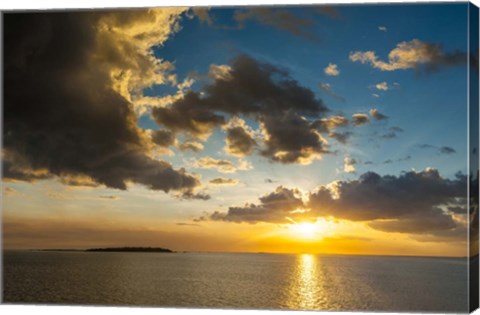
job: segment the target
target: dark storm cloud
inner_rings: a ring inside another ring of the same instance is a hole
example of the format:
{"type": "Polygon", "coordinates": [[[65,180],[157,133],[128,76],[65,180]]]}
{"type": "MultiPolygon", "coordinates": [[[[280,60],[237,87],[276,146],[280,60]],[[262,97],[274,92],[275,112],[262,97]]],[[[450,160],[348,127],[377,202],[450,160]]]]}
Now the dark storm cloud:
{"type": "Polygon", "coordinates": [[[310,30],[314,25],[314,21],[310,19],[298,17],[291,12],[280,8],[258,7],[252,7],[254,8],[243,9],[235,11],[234,20],[238,22],[240,28],[243,28],[246,21],[251,20],[288,32],[296,36],[305,38],[313,41],[317,41],[320,39],[310,30]]]}
{"type": "Polygon", "coordinates": [[[285,217],[289,215],[291,211],[303,207],[303,201],[299,195],[299,191],[295,189],[289,189],[279,186],[275,191],[259,198],[260,202],[260,205],[248,204],[242,207],[230,207],[227,213],[215,212],[208,216],[208,218],[204,217],[200,220],[228,221],[240,223],[243,222],[253,223],[262,222],[270,222],[285,223],[285,217]]]}
{"type": "Polygon", "coordinates": [[[209,215],[203,217],[199,220],[216,220],[253,223],[258,222],[287,223],[289,218],[296,220],[301,219],[314,219],[320,217],[366,222],[370,227],[381,231],[423,235],[423,239],[434,239],[436,235],[442,239],[452,240],[465,229],[465,223],[455,219],[454,215],[458,215],[462,208],[466,203],[467,192],[466,187],[467,181],[466,176],[459,174],[453,179],[442,178],[436,169],[428,169],[419,172],[412,171],[403,173],[399,176],[387,175],[382,176],[372,172],[365,173],[356,180],[344,181],[337,181],[327,185],[319,187],[308,195],[308,201],[303,202],[298,190],[278,187],[275,192],[260,198],[260,204],[248,204],[242,207],[230,207],[226,213],[217,211],[209,215]]]}
{"type": "Polygon", "coordinates": [[[444,213],[440,208],[430,208],[430,209],[417,215],[412,215],[402,219],[386,220],[382,220],[371,222],[367,225],[375,229],[387,232],[411,233],[416,234],[430,234],[437,231],[450,230],[456,228],[458,224],[453,219],[451,215],[444,213]]]}
{"type": "Polygon", "coordinates": [[[18,180],[22,181],[33,182],[37,180],[49,179],[55,177],[48,172],[48,170],[42,169],[33,170],[25,166],[25,164],[22,165],[19,163],[16,164],[4,158],[3,161],[2,170],[3,178],[7,180],[18,180]]]}
{"type": "Polygon", "coordinates": [[[457,227],[458,223],[453,220],[452,216],[442,210],[439,206],[448,204],[466,196],[466,176],[458,175],[454,180],[444,179],[435,169],[428,169],[420,172],[411,171],[402,173],[399,177],[389,175],[381,176],[373,172],[365,173],[357,180],[346,182],[336,182],[333,192],[338,198],[333,198],[332,190],[323,186],[310,195],[309,206],[316,215],[323,216],[332,216],[337,218],[358,221],[375,221],[368,224],[374,228],[392,232],[425,233],[443,229],[452,229],[457,227]]]}
{"type": "MultiPolygon", "coordinates": [[[[175,132],[183,132],[190,136],[205,140],[212,133],[214,128],[226,124],[224,114],[236,116],[244,115],[257,121],[262,125],[264,135],[269,135],[264,142],[265,148],[261,148],[261,153],[272,160],[285,163],[306,163],[314,158],[327,151],[318,133],[306,117],[318,119],[328,110],[321,100],[317,99],[311,90],[303,87],[290,77],[287,71],[266,63],[260,62],[246,55],[241,55],[234,59],[227,75],[223,75],[214,80],[210,85],[206,85],[202,92],[188,92],[185,97],[164,108],[156,108],[152,110],[152,116],[157,123],[175,132]]],[[[227,126],[227,148],[238,155],[251,153],[256,141],[247,130],[245,125],[238,125],[227,126]]]]}
{"type": "Polygon", "coordinates": [[[227,147],[226,149],[229,154],[237,156],[244,156],[249,155],[257,144],[250,133],[242,126],[235,126],[227,129],[227,135],[226,139],[227,147]]]}
{"type": "Polygon", "coordinates": [[[280,116],[266,116],[262,120],[265,131],[268,135],[268,139],[265,141],[266,147],[260,154],[268,157],[273,160],[283,163],[302,163],[306,164],[310,163],[313,158],[327,152],[326,145],[322,139],[315,131],[307,120],[291,112],[287,112],[280,116]]]}
{"type": "Polygon", "coordinates": [[[112,188],[126,189],[128,181],[142,184],[153,190],[190,190],[199,185],[198,179],[182,170],[176,170],[168,163],[150,158],[147,149],[149,137],[138,128],[133,108],[126,95],[119,86],[125,84],[131,89],[139,89],[146,85],[163,80],[155,71],[161,71],[155,66],[168,68],[169,64],[161,63],[154,64],[148,52],[142,53],[139,47],[156,43],[162,35],[167,38],[172,29],[167,22],[150,33],[144,32],[141,37],[130,37],[126,29],[140,23],[148,23],[158,21],[175,21],[176,12],[149,10],[130,10],[132,11],[104,12],[8,13],[4,16],[4,153],[13,159],[4,161],[5,168],[4,177],[24,180],[28,180],[40,170],[46,170],[50,176],[83,176],[112,188]],[[121,76],[122,70],[137,75],[135,84],[121,76]],[[106,32],[108,26],[116,28],[116,32],[106,32]],[[27,177],[22,170],[34,170],[27,177]]]}
{"type": "Polygon", "coordinates": [[[152,132],[152,141],[156,144],[163,147],[168,147],[174,144],[175,142],[175,137],[174,133],[168,130],[156,130],[152,132]]]}
{"type": "Polygon", "coordinates": [[[190,91],[181,99],[175,102],[172,107],[164,108],[158,107],[152,109],[152,115],[156,122],[161,125],[168,128],[174,132],[182,131],[196,138],[203,138],[209,135],[216,126],[225,124],[225,118],[221,115],[214,113],[208,106],[202,105],[205,101],[197,93],[190,91]]]}

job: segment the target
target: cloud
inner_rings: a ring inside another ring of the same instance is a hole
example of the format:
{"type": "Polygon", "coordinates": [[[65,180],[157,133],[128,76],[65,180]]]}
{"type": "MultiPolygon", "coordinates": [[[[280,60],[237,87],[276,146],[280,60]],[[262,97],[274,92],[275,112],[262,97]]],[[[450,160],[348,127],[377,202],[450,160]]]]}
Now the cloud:
{"type": "Polygon", "coordinates": [[[19,181],[34,182],[38,180],[50,179],[54,177],[47,168],[41,168],[33,169],[27,165],[28,161],[23,161],[17,160],[13,157],[9,154],[4,154],[3,158],[3,162],[2,169],[3,180],[8,181],[19,181]],[[15,164],[11,161],[16,160],[15,164]]]}
{"type": "Polygon", "coordinates": [[[306,197],[302,195],[298,189],[290,189],[280,186],[273,192],[260,198],[260,204],[246,204],[241,207],[229,207],[227,212],[216,211],[208,215],[197,219],[197,221],[211,220],[255,223],[259,222],[278,223],[287,223],[291,220],[312,219],[323,217],[344,220],[364,222],[374,229],[387,232],[405,233],[426,239],[433,240],[437,237],[442,240],[455,240],[466,227],[466,223],[458,219],[455,212],[450,210],[466,204],[467,193],[466,189],[467,177],[459,174],[453,179],[447,179],[441,176],[437,170],[428,168],[423,171],[415,171],[403,172],[399,176],[389,175],[380,175],[373,172],[367,172],[355,180],[343,181],[336,181],[326,185],[319,186],[306,197]]]}
{"type": "Polygon", "coordinates": [[[359,113],[357,113],[352,115],[352,125],[357,126],[359,126],[367,124],[369,122],[369,118],[367,114],[359,113]]]}
{"type": "Polygon", "coordinates": [[[321,100],[317,99],[312,91],[299,85],[286,71],[270,64],[258,61],[246,55],[241,55],[233,60],[229,72],[229,79],[218,78],[206,85],[201,92],[190,91],[181,99],[164,108],[153,108],[152,117],[159,125],[176,133],[183,133],[190,137],[201,140],[206,140],[216,127],[223,127],[227,132],[227,152],[239,156],[251,154],[257,142],[261,155],[268,158],[272,161],[284,163],[300,163],[307,164],[316,159],[320,158],[322,153],[326,153],[325,142],[309,121],[321,118],[328,109],[321,100]],[[251,119],[260,124],[263,131],[254,138],[253,131],[247,124],[241,122],[240,116],[251,119]],[[227,125],[226,116],[235,117],[227,125]],[[237,121],[237,125],[232,125],[232,121],[237,121]]]}
{"type": "Polygon", "coordinates": [[[189,200],[208,200],[211,198],[209,194],[198,192],[196,193],[191,190],[187,190],[177,195],[178,198],[189,200]]]}
{"type": "Polygon", "coordinates": [[[216,178],[211,180],[210,179],[209,183],[215,185],[237,185],[239,182],[240,181],[236,179],[226,178],[216,178]]]}
{"type": "Polygon", "coordinates": [[[329,137],[330,137],[343,144],[346,144],[353,135],[353,132],[346,131],[348,132],[340,132],[342,133],[337,132],[333,132],[329,133],[329,137]]]}
{"type": "Polygon", "coordinates": [[[378,120],[383,120],[388,119],[388,116],[385,115],[381,113],[376,109],[371,109],[369,112],[370,116],[375,119],[378,120]]]}
{"type": "Polygon", "coordinates": [[[179,132],[183,132],[192,137],[198,139],[206,140],[210,135],[216,126],[225,124],[225,118],[206,107],[195,105],[204,102],[197,93],[190,91],[184,96],[185,97],[172,104],[172,106],[164,108],[153,108],[151,114],[155,121],[159,124],[175,133],[179,132]]]}
{"type": "Polygon", "coordinates": [[[296,189],[289,189],[279,186],[275,191],[259,198],[260,204],[246,204],[242,207],[230,207],[226,213],[221,213],[217,211],[207,217],[203,217],[198,220],[226,221],[239,223],[244,222],[253,223],[262,222],[285,223],[285,217],[289,215],[294,211],[303,207],[303,203],[300,191],[296,189]]]}
{"type": "Polygon", "coordinates": [[[383,26],[378,26],[378,30],[383,32],[387,32],[387,27],[383,26]]]}
{"type": "Polygon", "coordinates": [[[231,67],[227,65],[219,65],[211,64],[209,68],[208,76],[213,80],[222,80],[226,81],[231,79],[231,67]]]}
{"type": "Polygon", "coordinates": [[[181,226],[192,226],[201,227],[201,225],[200,224],[190,223],[179,222],[177,223],[176,224],[176,225],[181,226]]]}
{"type": "Polygon", "coordinates": [[[418,146],[423,149],[435,148],[435,146],[428,144],[422,144],[418,146]]]}
{"type": "Polygon", "coordinates": [[[291,112],[287,112],[282,115],[272,116],[265,116],[262,120],[262,128],[266,138],[265,142],[266,148],[260,151],[262,155],[270,158],[271,160],[283,163],[289,163],[310,164],[313,160],[320,159],[323,153],[329,152],[326,147],[326,142],[310,123],[306,119],[291,112]]]}
{"type": "Polygon", "coordinates": [[[210,8],[206,7],[192,7],[191,9],[195,17],[196,16],[202,24],[203,23],[204,23],[210,26],[213,25],[213,19],[210,15],[209,12],[210,8]]]}
{"type": "Polygon", "coordinates": [[[454,220],[452,216],[442,210],[440,206],[448,204],[460,198],[466,198],[466,177],[461,175],[452,180],[441,177],[437,170],[427,169],[419,172],[413,171],[403,173],[399,176],[386,175],[382,176],[372,172],[363,174],[358,180],[346,182],[340,181],[329,187],[323,185],[310,195],[309,205],[315,214],[321,216],[332,216],[336,218],[357,221],[376,221],[368,223],[371,227],[382,230],[392,232],[425,233],[429,232],[433,233],[440,229],[452,229],[457,227],[459,223],[454,220]]]}
{"type": "Polygon", "coordinates": [[[191,166],[195,168],[210,169],[214,169],[222,173],[234,173],[239,170],[241,171],[248,170],[252,169],[252,165],[248,161],[240,159],[238,165],[236,165],[232,162],[228,160],[221,160],[210,157],[204,157],[197,160],[193,160],[191,166]]]}
{"type": "Polygon", "coordinates": [[[311,127],[321,133],[326,133],[329,137],[334,139],[339,142],[344,144],[347,143],[350,138],[354,133],[349,131],[342,132],[338,132],[334,131],[338,128],[348,126],[349,120],[343,116],[339,115],[335,115],[337,116],[332,116],[320,119],[312,122],[311,127]]]}
{"type": "Polygon", "coordinates": [[[324,118],[317,120],[312,123],[312,127],[316,129],[320,132],[329,132],[336,129],[336,128],[341,127],[347,126],[349,122],[347,118],[343,116],[339,115],[335,115],[337,116],[332,116],[324,118]]]}
{"type": "Polygon", "coordinates": [[[91,187],[97,187],[101,185],[95,181],[90,177],[82,175],[63,174],[62,176],[57,179],[62,183],[62,184],[70,186],[91,187]]]}
{"type": "Polygon", "coordinates": [[[113,188],[127,189],[126,181],[141,184],[151,189],[168,192],[172,190],[184,191],[193,189],[199,185],[199,179],[182,169],[176,170],[167,162],[153,159],[150,154],[152,142],[147,132],[137,127],[137,118],[134,111],[133,95],[141,95],[144,88],[159,84],[176,84],[176,78],[171,72],[173,65],[154,56],[151,47],[163,44],[171,35],[179,30],[179,20],[184,8],[130,10],[7,14],[4,20],[4,150],[11,159],[6,162],[6,177],[26,180],[39,177],[38,170],[47,171],[43,176],[85,176],[100,184],[113,188]],[[25,170],[32,170],[37,173],[30,173],[26,176],[25,170]]]}
{"type": "Polygon", "coordinates": [[[340,18],[340,14],[337,9],[333,6],[329,5],[322,5],[314,8],[319,13],[327,16],[333,19],[337,19],[340,18]]]}
{"type": "Polygon", "coordinates": [[[456,150],[450,147],[446,146],[441,146],[443,147],[439,148],[439,153],[444,154],[452,154],[456,153],[456,150]]]}
{"type": "Polygon", "coordinates": [[[191,86],[196,80],[188,76],[184,81],[176,85],[177,89],[176,94],[170,94],[162,96],[150,96],[138,95],[132,96],[132,102],[134,106],[136,114],[139,116],[146,114],[154,107],[165,107],[173,103],[178,100],[183,98],[187,91],[189,91],[191,86]]]}
{"type": "Polygon", "coordinates": [[[316,34],[309,29],[314,25],[313,20],[298,17],[289,11],[277,8],[261,7],[253,7],[246,9],[236,10],[233,18],[238,23],[239,28],[243,28],[247,20],[252,20],[262,24],[270,26],[280,30],[288,32],[296,36],[308,39],[309,40],[317,42],[319,40],[316,34]]]}
{"type": "Polygon", "coordinates": [[[162,147],[168,147],[174,144],[175,142],[175,134],[172,132],[168,130],[156,130],[151,132],[152,141],[156,144],[162,147]]]}
{"type": "Polygon", "coordinates": [[[253,150],[257,143],[254,138],[254,133],[244,120],[237,117],[233,117],[225,128],[227,132],[225,152],[230,155],[239,157],[243,157],[252,153],[253,150]]]}
{"type": "Polygon", "coordinates": [[[429,144],[422,144],[418,146],[422,149],[437,149],[438,154],[443,154],[448,155],[456,153],[456,150],[448,146],[437,147],[437,146],[429,144]]]}
{"type": "Polygon", "coordinates": [[[406,156],[402,158],[397,159],[397,161],[401,162],[402,161],[406,161],[411,160],[412,157],[409,155],[406,156]]]}
{"type": "Polygon", "coordinates": [[[389,90],[389,86],[388,86],[387,82],[384,81],[384,82],[379,83],[375,85],[375,87],[377,90],[381,90],[385,91],[389,90]]]}
{"type": "Polygon", "coordinates": [[[322,91],[331,96],[337,100],[344,103],[346,101],[345,98],[335,93],[329,83],[320,83],[319,86],[322,91]]]}
{"type": "Polygon", "coordinates": [[[397,126],[392,126],[394,127],[390,127],[389,129],[394,132],[402,132],[405,130],[397,126]]]}
{"type": "Polygon", "coordinates": [[[377,94],[375,93],[374,93],[372,93],[371,96],[377,98],[381,97],[377,94]]]}
{"type": "Polygon", "coordinates": [[[380,60],[374,51],[359,51],[351,52],[349,56],[350,60],[354,62],[359,62],[363,64],[367,63],[371,65],[375,68],[384,71],[390,71],[410,69],[422,70],[422,69],[430,71],[444,67],[465,64],[467,61],[467,54],[463,52],[457,51],[450,53],[445,53],[440,45],[428,43],[417,39],[414,39],[408,42],[400,42],[394,49],[389,52],[388,58],[388,62],[380,60]]]}
{"type": "Polygon", "coordinates": [[[193,141],[186,141],[182,143],[180,143],[176,146],[181,150],[184,151],[189,150],[195,152],[199,152],[203,150],[204,148],[203,144],[199,142],[193,141]]]}
{"type": "Polygon", "coordinates": [[[330,76],[338,76],[340,73],[339,69],[338,71],[338,66],[335,64],[329,63],[329,64],[324,70],[325,74],[329,75],[330,76]]]}
{"type": "Polygon", "coordinates": [[[349,173],[355,173],[356,171],[355,166],[357,163],[358,162],[354,159],[348,156],[347,155],[344,159],[344,172],[349,173]]]}

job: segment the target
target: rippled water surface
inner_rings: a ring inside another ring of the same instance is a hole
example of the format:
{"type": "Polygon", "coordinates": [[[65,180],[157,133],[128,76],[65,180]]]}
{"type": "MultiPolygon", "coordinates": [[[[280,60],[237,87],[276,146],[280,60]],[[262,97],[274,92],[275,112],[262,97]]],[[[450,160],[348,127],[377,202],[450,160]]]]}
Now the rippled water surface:
{"type": "Polygon", "coordinates": [[[4,301],[8,303],[40,303],[195,307],[259,309],[357,310],[422,311],[467,312],[467,263],[466,259],[348,256],[249,254],[158,253],[47,252],[34,252],[6,251],[4,255],[4,301]]]}

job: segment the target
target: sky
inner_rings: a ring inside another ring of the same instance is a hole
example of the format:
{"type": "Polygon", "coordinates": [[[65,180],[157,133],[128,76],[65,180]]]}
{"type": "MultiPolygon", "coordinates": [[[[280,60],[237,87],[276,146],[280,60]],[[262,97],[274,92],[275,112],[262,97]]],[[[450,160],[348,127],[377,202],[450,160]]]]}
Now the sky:
{"type": "Polygon", "coordinates": [[[459,256],[467,256],[468,110],[468,86],[469,65],[478,62],[478,51],[468,51],[468,7],[467,3],[424,5],[358,5],[274,7],[172,8],[44,13],[8,13],[4,15],[3,200],[3,240],[5,248],[82,248],[116,246],[158,246],[180,251],[200,251],[459,256]]]}

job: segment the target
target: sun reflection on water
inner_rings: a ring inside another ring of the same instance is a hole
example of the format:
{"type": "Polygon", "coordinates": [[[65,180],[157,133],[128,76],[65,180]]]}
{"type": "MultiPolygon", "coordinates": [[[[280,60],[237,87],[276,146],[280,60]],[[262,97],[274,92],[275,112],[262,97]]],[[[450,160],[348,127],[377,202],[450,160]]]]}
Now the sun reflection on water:
{"type": "Polygon", "coordinates": [[[318,257],[310,254],[297,255],[296,267],[293,275],[293,279],[288,305],[292,309],[318,309],[319,298],[319,285],[321,280],[318,274],[318,257]]]}

